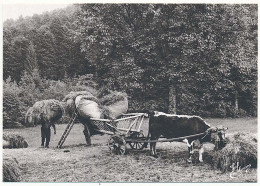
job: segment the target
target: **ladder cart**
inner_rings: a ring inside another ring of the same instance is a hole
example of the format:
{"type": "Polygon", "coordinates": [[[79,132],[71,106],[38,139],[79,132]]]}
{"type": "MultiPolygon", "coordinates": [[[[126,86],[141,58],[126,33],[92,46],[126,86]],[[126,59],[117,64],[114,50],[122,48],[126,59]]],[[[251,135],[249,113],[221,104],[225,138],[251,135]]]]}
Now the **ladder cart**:
{"type": "Polygon", "coordinates": [[[144,118],[149,116],[146,115],[148,114],[142,113],[130,113],[128,114],[124,114],[118,119],[113,120],[105,119],[97,119],[91,118],[91,125],[93,125],[97,128],[98,132],[100,132],[106,134],[111,135],[109,139],[108,140],[107,144],[111,152],[117,154],[122,155],[120,154],[125,154],[127,144],[133,149],[141,150],[142,149],[148,146],[146,142],[138,142],[135,140],[139,140],[143,141],[148,139],[145,137],[143,132],[142,127],[144,123],[144,118]],[[134,140],[136,141],[132,141],[132,139],[134,140]]]}
{"type": "MultiPolygon", "coordinates": [[[[135,140],[139,140],[143,141],[148,139],[146,136],[145,138],[142,128],[144,122],[144,118],[149,116],[144,113],[127,113],[129,114],[124,114],[119,118],[114,120],[106,119],[98,119],[90,118],[90,125],[93,125],[96,131],[100,133],[105,134],[111,135],[107,143],[108,146],[111,152],[117,154],[122,155],[120,154],[125,154],[127,144],[133,149],[140,150],[148,146],[146,142],[139,142],[135,140]]],[[[75,112],[72,117],[63,134],[59,142],[57,148],[61,148],[72,128],[74,124],[74,122],[77,117],[77,113],[75,112]]],[[[148,131],[148,126],[147,129],[148,131]]]]}

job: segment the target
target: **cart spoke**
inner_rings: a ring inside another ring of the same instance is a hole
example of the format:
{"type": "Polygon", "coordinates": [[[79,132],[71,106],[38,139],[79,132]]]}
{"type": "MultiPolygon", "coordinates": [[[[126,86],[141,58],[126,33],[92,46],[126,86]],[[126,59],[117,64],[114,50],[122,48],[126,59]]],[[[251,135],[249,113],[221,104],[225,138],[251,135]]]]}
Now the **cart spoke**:
{"type": "Polygon", "coordinates": [[[125,143],[126,145],[124,138],[120,136],[116,135],[113,135],[113,137],[112,135],[108,141],[108,146],[111,152],[118,155],[121,155],[125,153],[125,143]]]}
{"type": "MultiPolygon", "coordinates": [[[[141,150],[144,148],[145,144],[146,143],[140,142],[130,142],[132,141],[128,142],[128,143],[132,149],[141,150]]],[[[145,138],[144,139],[144,134],[142,133],[135,132],[130,135],[130,139],[137,140],[144,140],[145,138]]]]}
{"type": "Polygon", "coordinates": [[[120,156],[122,154],[124,154],[124,149],[120,148],[119,149],[120,156]]]}
{"type": "Polygon", "coordinates": [[[115,148],[116,150],[116,154],[119,155],[120,155],[120,149],[119,148],[115,148]]]}

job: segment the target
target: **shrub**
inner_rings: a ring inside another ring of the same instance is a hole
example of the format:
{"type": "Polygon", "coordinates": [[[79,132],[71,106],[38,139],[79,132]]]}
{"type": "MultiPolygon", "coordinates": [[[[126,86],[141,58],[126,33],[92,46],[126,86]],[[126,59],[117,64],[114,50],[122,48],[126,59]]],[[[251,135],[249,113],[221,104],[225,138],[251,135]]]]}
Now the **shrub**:
{"type": "Polygon", "coordinates": [[[12,82],[10,78],[8,78],[3,84],[4,91],[3,94],[3,125],[5,128],[9,128],[14,126],[18,126],[22,124],[20,123],[23,123],[23,112],[24,106],[23,102],[20,101],[19,94],[21,91],[19,87],[16,83],[17,82],[12,82]]]}
{"type": "MultiPolygon", "coordinates": [[[[36,102],[41,100],[54,99],[61,101],[69,92],[74,91],[86,91],[90,92],[94,95],[97,95],[96,87],[96,83],[92,79],[92,75],[87,75],[71,78],[61,81],[62,80],[55,81],[53,80],[41,79],[41,85],[42,89],[39,89],[35,84],[31,76],[26,73],[24,73],[19,84],[9,78],[3,83],[4,92],[3,97],[3,128],[15,128],[20,127],[25,124],[25,115],[28,109],[36,102]]],[[[68,122],[68,116],[64,116],[58,123],[68,122]]]]}

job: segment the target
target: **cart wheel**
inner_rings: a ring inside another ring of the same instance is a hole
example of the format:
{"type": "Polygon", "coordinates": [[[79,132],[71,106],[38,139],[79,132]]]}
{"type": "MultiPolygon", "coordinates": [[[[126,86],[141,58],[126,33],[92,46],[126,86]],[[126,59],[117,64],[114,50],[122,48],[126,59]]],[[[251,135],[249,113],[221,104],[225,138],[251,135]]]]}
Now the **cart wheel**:
{"type": "MultiPolygon", "coordinates": [[[[128,143],[132,149],[141,150],[145,148],[146,146],[147,148],[147,143],[139,142],[130,142],[128,143]]],[[[144,139],[144,134],[142,133],[135,132],[131,134],[130,137],[132,139],[144,139]]]]}
{"type": "Polygon", "coordinates": [[[115,154],[118,155],[124,155],[126,150],[126,143],[124,139],[125,138],[120,137],[122,136],[116,135],[114,135],[110,137],[108,141],[108,146],[110,150],[110,152],[115,154]]]}

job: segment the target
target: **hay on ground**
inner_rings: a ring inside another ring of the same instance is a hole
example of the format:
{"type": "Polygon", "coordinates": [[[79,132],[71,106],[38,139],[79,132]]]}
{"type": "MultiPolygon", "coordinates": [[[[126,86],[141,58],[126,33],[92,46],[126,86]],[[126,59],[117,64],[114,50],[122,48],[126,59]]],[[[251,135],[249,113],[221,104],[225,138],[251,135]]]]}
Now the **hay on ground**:
{"type": "Polygon", "coordinates": [[[28,146],[28,144],[24,138],[18,134],[14,133],[6,132],[3,133],[3,138],[4,142],[3,144],[3,148],[11,148],[9,149],[16,148],[27,148],[28,146]]]}
{"type": "Polygon", "coordinates": [[[232,165],[237,167],[237,165],[241,168],[245,167],[250,165],[253,169],[257,167],[257,139],[253,136],[251,134],[238,132],[228,137],[227,138],[227,145],[222,149],[216,152],[213,156],[214,167],[224,172],[227,171],[231,171],[232,169],[232,165]]]}
{"type": "Polygon", "coordinates": [[[3,160],[3,182],[19,182],[20,180],[20,169],[18,163],[16,159],[12,157],[4,157],[3,160]]]}
{"type": "Polygon", "coordinates": [[[4,149],[9,147],[10,145],[10,143],[8,141],[4,140],[3,141],[3,147],[4,149]]]}
{"type": "Polygon", "coordinates": [[[110,119],[115,119],[119,117],[121,115],[126,113],[128,109],[128,102],[127,95],[126,93],[118,92],[115,91],[103,97],[100,102],[101,102],[102,106],[103,106],[103,110],[104,114],[105,115],[110,119]]]}

